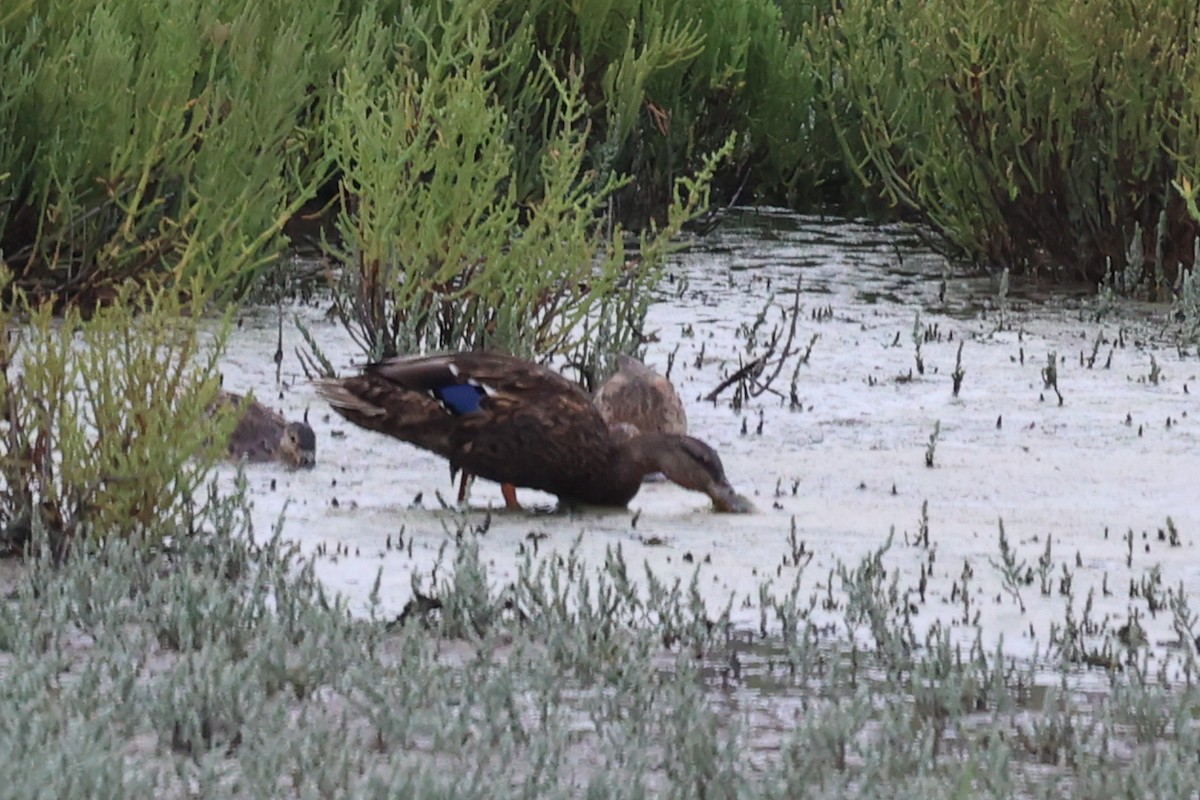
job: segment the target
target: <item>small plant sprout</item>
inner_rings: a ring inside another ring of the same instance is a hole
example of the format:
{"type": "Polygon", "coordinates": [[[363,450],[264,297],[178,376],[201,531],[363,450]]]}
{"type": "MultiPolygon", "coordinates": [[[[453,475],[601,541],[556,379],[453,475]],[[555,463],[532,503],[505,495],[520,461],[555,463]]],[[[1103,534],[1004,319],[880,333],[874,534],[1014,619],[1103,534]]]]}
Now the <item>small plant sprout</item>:
{"type": "Polygon", "coordinates": [[[1149,384],[1156,386],[1158,385],[1162,376],[1161,370],[1153,353],[1150,353],[1150,369],[1146,379],[1149,384]]]}
{"type": "Polygon", "coordinates": [[[962,382],[965,376],[965,371],[962,365],[962,359],[963,341],[960,340],[957,350],[955,369],[952,373],[953,386],[952,393],[952,397],[958,397],[961,389],[962,382]]]}
{"type": "Polygon", "coordinates": [[[1094,341],[1091,353],[1084,362],[1084,365],[1089,369],[1093,369],[1097,357],[1099,349],[1104,342],[1104,338],[1102,333],[1098,333],[1094,341]]]}
{"type": "Polygon", "coordinates": [[[927,548],[929,547],[929,524],[928,501],[927,499],[923,501],[919,518],[917,532],[913,541],[911,542],[912,546],[927,548]]]}
{"type": "Polygon", "coordinates": [[[1167,606],[1168,599],[1163,588],[1163,582],[1160,565],[1156,564],[1148,572],[1143,574],[1140,579],[1132,589],[1130,595],[1131,599],[1140,598],[1146,601],[1148,611],[1153,615],[1167,606]]]}
{"type": "Polygon", "coordinates": [[[971,582],[973,578],[973,569],[969,560],[964,559],[962,571],[958,581],[952,586],[951,603],[957,599],[962,604],[963,614],[960,624],[967,625],[972,625],[971,608],[972,604],[971,597],[971,582]]]}
{"type": "Polygon", "coordinates": [[[1017,603],[1022,615],[1026,610],[1019,589],[1021,585],[1027,585],[1032,579],[1032,573],[1024,561],[1018,561],[1016,553],[1010,545],[1006,535],[1003,521],[1001,518],[998,522],[999,535],[1000,563],[989,557],[989,563],[1002,575],[1003,587],[1017,603]]]}
{"type": "Polygon", "coordinates": [[[940,420],[936,421],[932,432],[930,435],[927,447],[925,453],[925,463],[928,468],[934,467],[935,459],[935,453],[940,435],[940,420]]]}
{"type": "Polygon", "coordinates": [[[813,551],[807,550],[805,541],[798,539],[796,519],[795,515],[792,515],[788,543],[790,554],[790,561],[785,556],[784,563],[785,566],[805,567],[815,555],[813,551]]]}
{"type": "Polygon", "coordinates": [[[912,332],[912,339],[914,346],[916,367],[918,374],[924,375],[925,368],[921,349],[924,337],[921,325],[920,311],[914,312],[914,320],[912,332]]]}
{"type": "Polygon", "coordinates": [[[674,348],[667,356],[667,363],[665,373],[665,377],[669,380],[671,379],[671,375],[681,346],[681,342],[677,342],[674,348]]]}
{"type": "Polygon", "coordinates": [[[1167,589],[1167,600],[1172,616],[1172,627],[1179,638],[1181,649],[1185,654],[1185,670],[1189,676],[1195,676],[1197,668],[1197,651],[1200,647],[1200,637],[1197,633],[1197,616],[1191,612],[1188,598],[1189,594],[1182,584],[1176,589],[1167,589]]]}
{"type": "Polygon", "coordinates": [[[925,548],[929,548],[930,544],[929,533],[930,532],[928,506],[928,499],[922,501],[918,532],[919,532],[919,544],[925,548]]]}
{"type": "Polygon", "coordinates": [[[1171,516],[1166,517],[1166,526],[1165,531],[1160,529],[1160,538],[1165,539],[1170,547],[1179,547],[1181,544],[1179,532],[1171,516]]]}
{"type": "Polygon", "coordinates": [[[1038,561],[1037,572],[1039,579],[1040,594],[1044,597],[1048,597],[1052,595],[1051,576],[1053,569],[1052,545],[1053,537],[1051,534],[1047,534],[1045,547],[1043,552],[1038,561]]]}
{"type": "Polygon", "coordinates": [[[1061,596],[1068,597],[1072,595],[1072,591],[1074,574],[1069,568],[1067,562],[1061,562],[1062,572],[1062,576],[1060,580],[1059,591],[1061,596]]]}
{"type": "Polygon", "coordinates": [[[813,348],[819,338],[820,334],[814,333],[810,336],[810,340],[804,351],[800,356],[798,360],[798,365],[803,365],[809,363],[813,348]]]}
{"type": "Polygon", "coordinates": [[[1041,372],[1045,389],[1053,389],[1057,397],[1059,406],[1063,406],[1063,397],[1057,385],[1057,355],[1055,351],[1050,351],[1047,356],[1047,363],[1041,372]]]}

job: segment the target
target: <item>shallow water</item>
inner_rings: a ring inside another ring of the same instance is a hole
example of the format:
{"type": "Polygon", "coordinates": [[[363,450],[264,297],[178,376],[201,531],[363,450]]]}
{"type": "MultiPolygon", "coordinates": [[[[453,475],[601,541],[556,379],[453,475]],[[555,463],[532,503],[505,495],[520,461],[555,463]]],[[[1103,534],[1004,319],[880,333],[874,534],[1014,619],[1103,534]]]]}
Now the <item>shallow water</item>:
{"type": "MultiPolygon", "coordinates": [[[[822,592],[839,560],[851,565],[896,537],[884,562],[915,597],[922,564],[933,566],[917,622],[955,626],[963,640],[974,640],[977,616],[986,644],[1002,636],[1010,656],[1045,648],[1051,624],[1061,624],[1069,602],[1078,614],[1094,589],[1092,617],[1110,632],[1137,613],[1155,652],[1174,639],[1168,612],[1151,619],[1145,600],[1130,597],[1130,583],[1160,569],[1161,588],[1196,586],[1196,353],[1181,358],[1164,321],[1166,308],[1123,305],[1095,322],[1095,303],[1074,290],[1047,295],[1036,287],[1014,286],[1000,327],[998,284],[986,276],[951,276],[943,294],[942,259],[904,230],[757,210],[739,214],[676,259],[646,330],[659,339],[648,347],[647,363],[663,372],[675,351],[671,375],[686,403],[691,431],[718,449],[733,485],[753,500],[759,512],[742,516],[718,515],[707,509],[707,499],[666,483],[647,484],[625,511],[571,515],[496,510],[503,505],[497,485],[476,482],[470,498],[470,525],[481,526],[491,515],[480,551],[498,585],[513,577],[523,550],[536,540],[540,556],[566,550],[581,535],[581,553],[589,563],[601,563],[607,547],[621,546],[634,576],[644,561],[661,578],[688,582],[694,573],[714,614],[734,595],[734,619],[758,626],[758,586],[769,579],[777,596],[790,591],[798,569],[792,565],[791,531],[812,557],[802,576],[803,597],[822,592]],[[790,382],[797,358],[792,356],[769,392],[731,409],[732,388],[713,403],[701,399],[740,365],[760,352],[771,327],[783,326],[798,280],[800,312],[794,345],[801,351],[818,335],[796,386],[802,410],[790,410],[790,382]],[[1035,569],[1051,537],[1050,596],[1042,596],[1040,577],[1019,589],[1025,612],[1003,587],[999,563],[998,520],[1019,559],[1035,569]],[[925,374],[915,371],[914,315],[941,337],[921,345],[925,374]],[[1060,356],[1057,383],[1065,399],[1060,407],[1041,373],[1051,350],[1060,356]],[[774,305],[748,357],[745,330],[775,292],[774,305]],[[927,502],[930,550],[910,545],[927,502]],[[953,397],[951,375],[960,342],[965,376],[959,397],[953,397]],[[1179,547],[1158,538],[1170,516],[1179,532],[1179,547]],[[925,466],[929,435],[941,423],[933,468],[925,466]],[[956,591],[969,564],[968,610],[956,591]],[[1104,337],[1092,368],[1080,363],[1104,337]],[[1064,568],[1071,578],[1071,598],[1063,593],[1064,568]],[[1153,356],[1161,373],[1151,381],[1153,356]]],[[[411,574],[427,574],[464,515],[441,507],[434,492],[451,501],[455,493],[445,461],[399,442],[355,428],[329,412],[303,379],[292,353],[302,343],[292,325],[286,325],[282,396],[272,361],[276,329],[275,309],[250,310],[229,346],[224,385],[249,390],[296,418],[307,408],[318,436],[318,466],[310,473],[254,465],[245,469],[256,501],[256,527],[266,536],[286,506],[285,536],[322,553],[316,568],[329,587],[348,596],[352,610],[363,614],[380,575],[378,614],[394,616],[411,597],[411,574]]],[[[336,322],[326,321],[318,308],[296,308],[327,354],[344,375],[362,358],[336,322]]],[[[520,491],[526,505],[548,508],[549,497],[520,491]]]]}

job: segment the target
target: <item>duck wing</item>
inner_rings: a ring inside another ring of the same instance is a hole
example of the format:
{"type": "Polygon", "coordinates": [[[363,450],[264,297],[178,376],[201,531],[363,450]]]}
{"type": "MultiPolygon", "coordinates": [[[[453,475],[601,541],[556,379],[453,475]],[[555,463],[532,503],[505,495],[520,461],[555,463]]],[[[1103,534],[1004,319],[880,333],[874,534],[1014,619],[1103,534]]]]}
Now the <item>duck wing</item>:
{"type": "Polygon", "coordinates": [[[475,352],[467,353],[396,357],[367,366],[359,376],[316,382],[317,389],[339,413],[357,425],[386,434],[447,457],[452,465],[491,480],[557,492],[565,485],[583,480],[611,455],[611,441],[602,417],[579,386],[550,369],[515,357],[497,353],[475,352]]]}
{"type": "Polygon", "coordinates": [[[407,389],[429,391],[437,391],[451,386],[464,385],[476,386],[491,396],[505,395],[511,397],[544,397],[555,394],[587,397],[579,386],[551,369],[511,355],[489,352],[469,352],[422,356],[405,356],[388,359],[368,366],[365,371],[407,389]]]}

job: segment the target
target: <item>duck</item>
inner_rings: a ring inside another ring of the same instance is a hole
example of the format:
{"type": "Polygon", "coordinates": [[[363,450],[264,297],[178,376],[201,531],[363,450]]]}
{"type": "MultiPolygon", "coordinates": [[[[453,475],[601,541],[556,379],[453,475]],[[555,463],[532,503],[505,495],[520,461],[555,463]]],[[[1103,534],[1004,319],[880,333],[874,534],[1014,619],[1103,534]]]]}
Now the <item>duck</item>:
{"type": "Polygon", "coordinates": [[[316,462],[316,436],[308,421],[306,412],[301,422],[288,421],[281,414],[250,397],[223,390],[218,393],[214,408],[239,408],[238,422],[228,438],[227,454],[231,460],[258,463],[277,461],[294,468],[313,468],[316,462]]]}
{"type": "Polygon", "coordinates": [[[631,356],[620,353],[616,359],[618,370],[599,387],[593,398],[593,403],[610,426],[628,425],[640,432],[654,432],[676,435],[687,435],[687,417],[682,401],[670,380],[631,356]]]}
{"type": "MultiPolygon", "coordinates": [[[[632,356],[620,353],[616,358],[617,370],[597,390],[592,397],[592,402],[608,425],[611,434],[619,439],[631,438],[641,432],[653,432],[681,435],[687,434],[687,418],[682,402],[671,381],[632,356]]],[[[473,477],[469,472],[463,472],[457,499],[460,505],[465,502],[469,485],[473,477]]],[[[502,492],[510,508],[515,506],[515,488],[508,484],[502,484],[502,492]]],[[[645,480],[658,482],[663,479],[662,473],[652,473],[645,480]]]]}
{"type": "Polygon", "coordinates": [[[645,476],[658,471],[683,488],[706,494],[718,512],[749,512],[750,504],[731,487],[718,454],[706,443],[689,435],[635,430],[630,424],[611,428],[583,388],[550,369],[518,357],[496,352],[479,351],[418,356],[398,356],[367,365],[355,376],[314,380],[315,389],[338,414],[357,426],[396,438],[448,459],[452,470],[463,470],[498,483],[541,490],[556,496],[562,506],[626,507],[638,492],[645,476]]]}

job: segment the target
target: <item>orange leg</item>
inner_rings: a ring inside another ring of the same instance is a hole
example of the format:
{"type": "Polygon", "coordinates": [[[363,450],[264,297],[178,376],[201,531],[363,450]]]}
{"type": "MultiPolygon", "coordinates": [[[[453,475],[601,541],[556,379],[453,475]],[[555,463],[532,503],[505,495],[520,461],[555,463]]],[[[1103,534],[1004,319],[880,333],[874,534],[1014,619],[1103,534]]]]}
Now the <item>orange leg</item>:
{"type": "MultiPolygon", "coordinates": [[[[502,483],[502,492],[505,502],[507,508],[511,510],[521,510],[521,507],[517,499],[514,485],[507,483],[502,483]]],[[[463,471],[459,489],[457,501],[460,505],[465,502],[469,488],[474,479],[474,474],[463,471]]]]}
{"type": "Polygon", "coordinates": [[[517,500],[515,489],[514,485],[507,483],[503,483],[501,488],[506,503],[506,507],[511,510],[520,510],[521,508],[517,500]]]}

